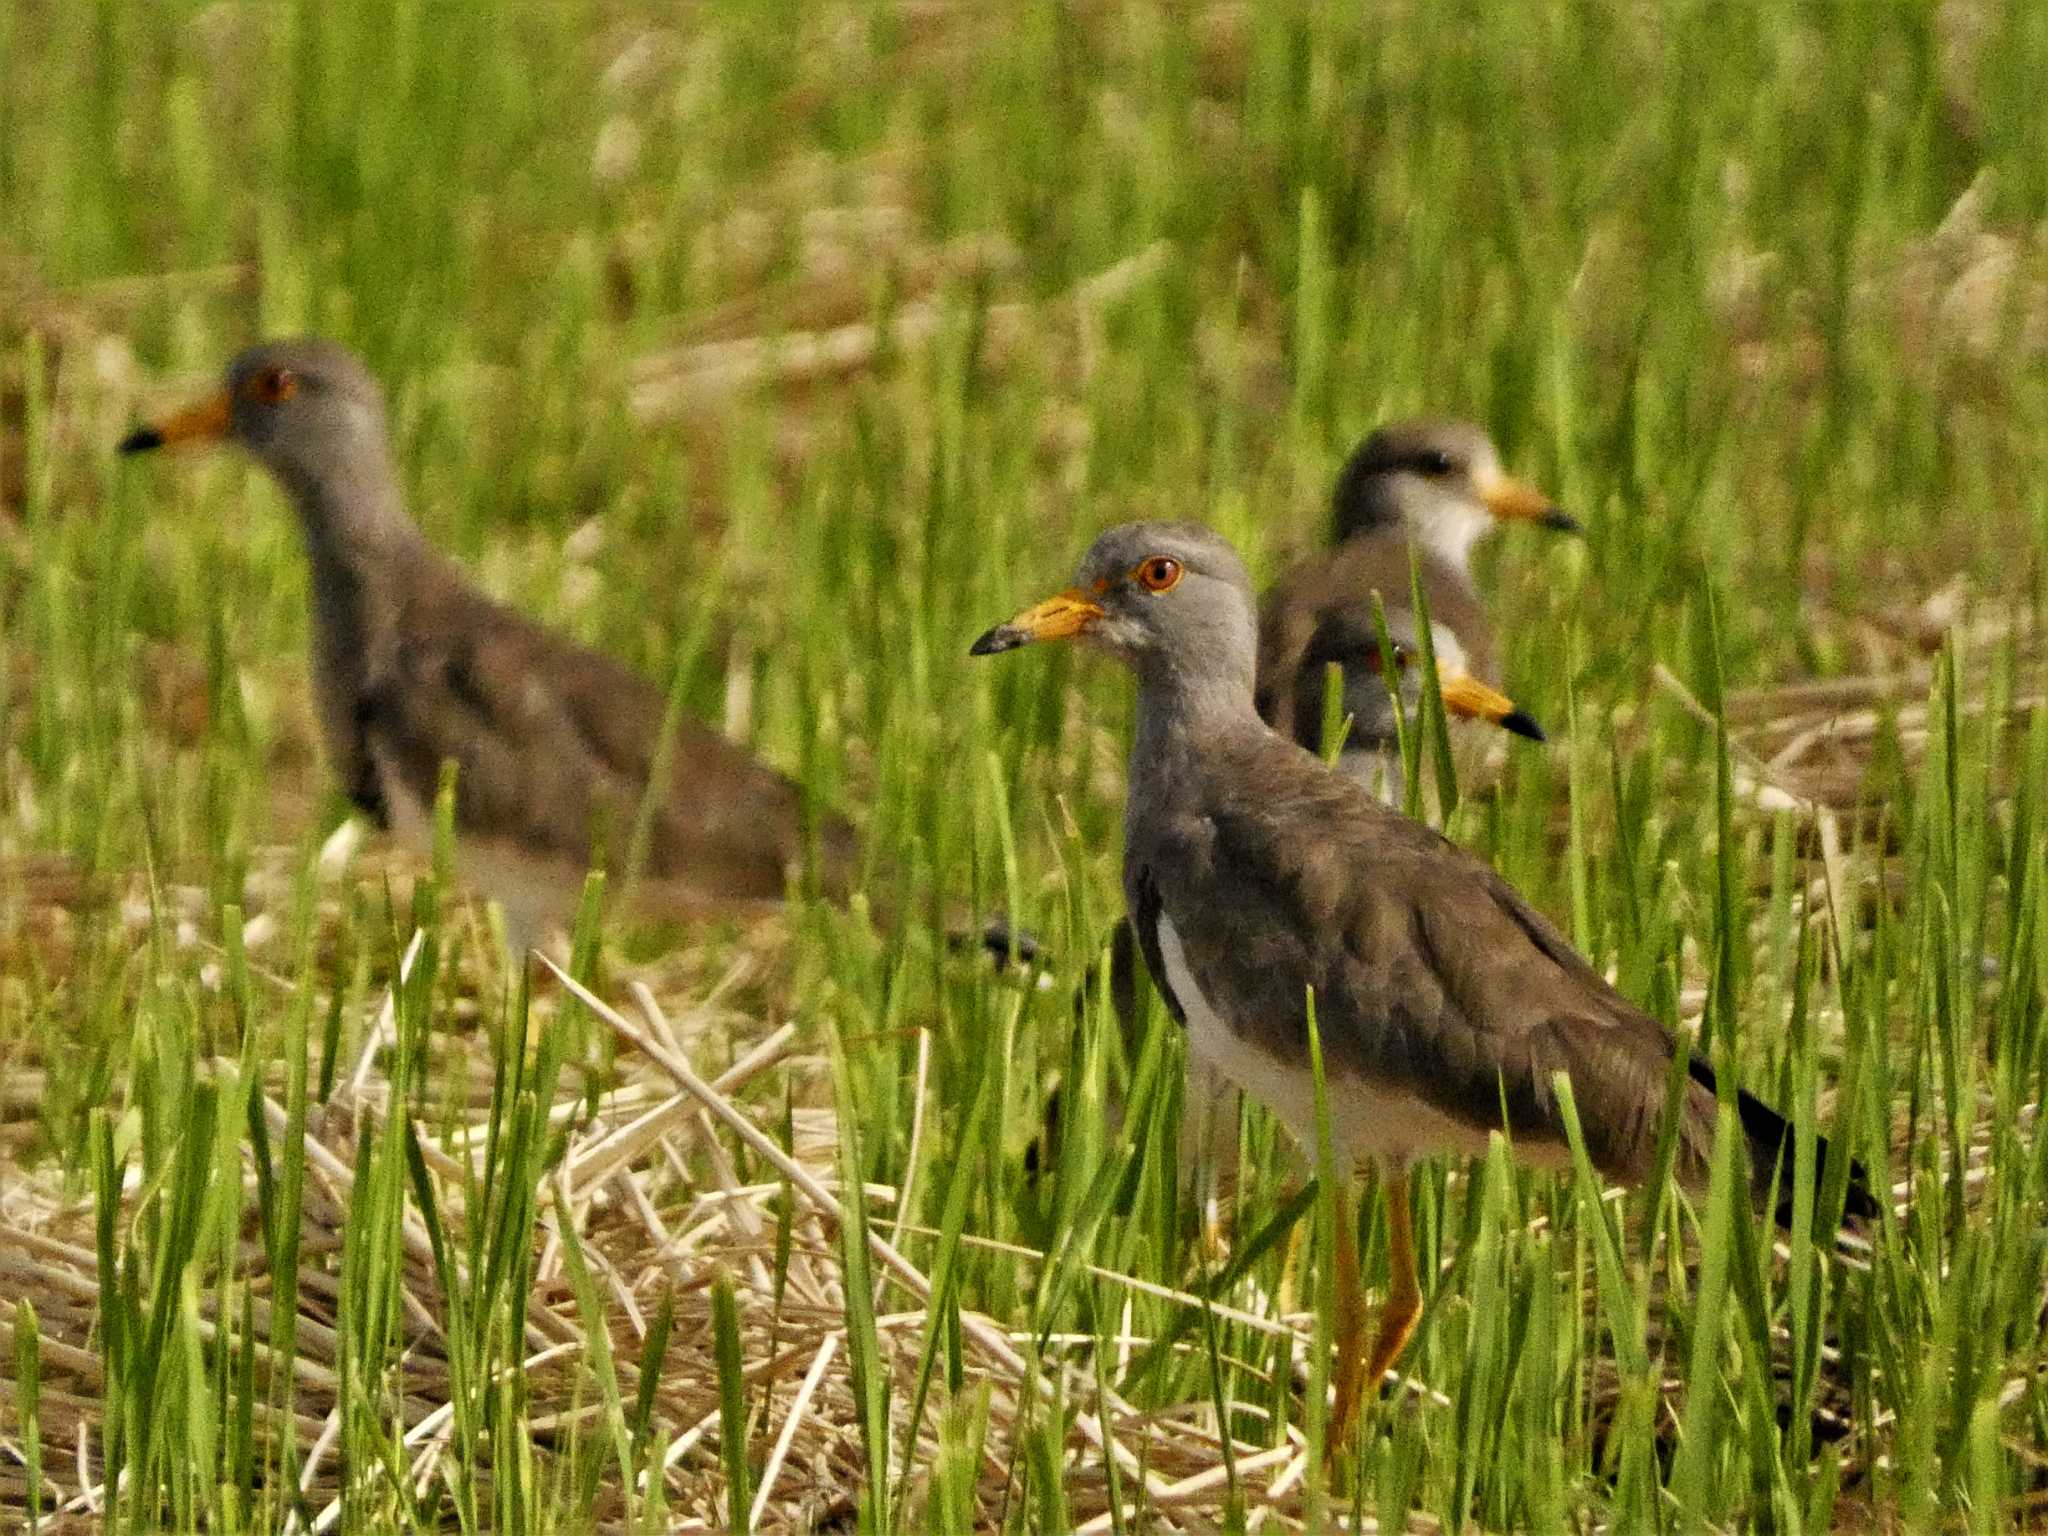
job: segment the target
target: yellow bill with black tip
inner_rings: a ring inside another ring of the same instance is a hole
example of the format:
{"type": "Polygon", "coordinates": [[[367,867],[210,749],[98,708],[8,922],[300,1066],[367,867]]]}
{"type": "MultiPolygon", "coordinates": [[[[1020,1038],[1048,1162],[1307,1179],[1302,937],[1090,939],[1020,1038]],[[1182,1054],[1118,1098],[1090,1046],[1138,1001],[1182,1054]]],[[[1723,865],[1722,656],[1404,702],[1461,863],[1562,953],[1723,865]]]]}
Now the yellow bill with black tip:
{"type": "Polygon", "coordinates": [[[157,423],[140,427],[130,433],[119,445],[119,452],[133,454],[183,442],[216,441],[226,436],[232,419],[230,401],[226,392],[222,391],[157,423]]]}
{"type": "Polygon", "coordinates": [[[1106,609],[1078,588],[1070,588],[1024,610],[1008,621],[984,632],[971,646],[970,654],[978,656],[1000,653],[1039,641],[1068,638],[1079,634],[1106,615],[1106,609]]]}
{"type": "Polygon", "coordinates": [[[1484,720],[1511,732],[1539,742],[1546,740],[1546,734],[1533,717],[1518,708],[1506,695],[1467,673],[1444,670],[1439,675],[1440,694],[1447,712],[1461,717],[1484,720]]]}
{"type": "Polygon", "coordinates": [[[1502,521],[1534,521],[1545,527],[1563,532],[1578,533],[1583,531],[1580,524],[1556,505],[1548,496],[1525,482],[1509,476],[1503,476],[1481,489],[1481,499],[1493,516],[1502,521]]]}

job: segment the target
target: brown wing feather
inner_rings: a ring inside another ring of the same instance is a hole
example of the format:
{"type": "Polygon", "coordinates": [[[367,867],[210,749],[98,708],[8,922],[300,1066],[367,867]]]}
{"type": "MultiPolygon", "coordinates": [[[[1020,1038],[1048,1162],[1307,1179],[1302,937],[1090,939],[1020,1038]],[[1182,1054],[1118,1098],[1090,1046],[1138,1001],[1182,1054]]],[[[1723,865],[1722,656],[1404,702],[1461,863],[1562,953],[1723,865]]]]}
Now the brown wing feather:
{"type": "MultiPolygon", "coordinates": [[[[655,806],[645,874],[703,884],[709,872],[731,864],[730,873],[710,880],[714,894],[744,894],[723,887],[757,883],[772,857],[774,890],[752,894],[781,895],[786,872],[802,858],[804,808],[802,791],[796,783],[700,721],[685,715],[677,723],[670,747],[668,791],[655,806]]],[[[596,759],[628,783],[644,785],[652,773],[666,701],[661,692],[611,658],[587,650],[557,651],[547,667],[565,708],[596,759]]],[[[818,849],[825,890],[841,895],[850,883],[859,851],[851,824],[827,810],[818,815],[818,849]]]]}
{"type": "MultiPolygon", "coordinates": [[[[1209,838],[1173,839],[1185,856],[1163,885],[1192,968],[1237,1022],[1283,1059],[1301,1058],[1305,990],[1314,988],[1320,1033],[1336,1069],[1402,1089],[1461,1121],[1505,1126],[1515,1137],[1562,1140],[1550,1078],[1560,1069],[1570,1076],[1594,1161],[1608,1174],[1631,1179],[1647,1171],[1675,1044],[1662,1028],[1608,985],[1549,924],[1478,858],[1390,811],[1292,745],[1264,733],[1212,774],[1203,817],[1209,838]]],[[[1695,1086],[1688,1090],[1683,1142],[1697,1150],[1712,1136],[1712,1100],[1695,1086]]]]}
{"type": "MultiPolygon", "coordinates": [[[[431,622],[403,623],[389,672],[366,695],[363,726],[381,760],[392,765],[421,803],[431,803],[442,760],[458,763],[458,823],[465,833],[509,837],[533,853],[586,863],[599,838],[621,855],[651,775],[665,700],[647,681],[606,656],[562,641],[510,610],[465,592],[437,595],[431,622]]],[[[667,785],[656,801],[644,874],[711,899],[778,899],[801,852],[801,796],[794,783],[695,720],[684,718],[677,727],[667,785]]],[[[845,822],[829,816],[819,832],[828,870],[838,875],[850,864],[853,838],[845,822]]]]}

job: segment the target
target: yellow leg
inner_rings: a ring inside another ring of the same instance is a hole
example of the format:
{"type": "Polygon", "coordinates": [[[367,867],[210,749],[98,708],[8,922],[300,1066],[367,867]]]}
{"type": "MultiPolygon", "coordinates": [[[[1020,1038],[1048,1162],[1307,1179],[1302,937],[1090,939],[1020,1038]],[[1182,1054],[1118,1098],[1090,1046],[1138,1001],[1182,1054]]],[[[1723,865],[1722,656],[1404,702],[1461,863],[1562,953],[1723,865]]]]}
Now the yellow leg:
{"type": "Polygon", "coordinates": [[[1365,1337],[1365,1306],[1357,1259],[1354,1222],[1341,1223],[1336,1248],[1336,1313],[1332,1323],[1338,1339],[1335,1410],[1327,1441],[1332,1453],[1346,1444],[1358,1408],[1366,1392],[1374,1391],[1399,1357],[1412,1335],[1422,1308],[1416,1276],[1406,1173],[1391,1173],[1384,1179],[1389,1223],[1389,1290],[1369,1356],[1361,1358],[1365,1337]]]}
{"type": "Polygon", "coordinates": [[[1402,1354],[1413,1333],[1421,1312],[1421,1295],[1417,1281],[1406,1172],[1389,1178],[1387,1187],[1390,1286],[1366,1376],[1366,1383],[1375,1388],[1402,1354]]]}
{"type": "Polygon", "coordinates": [[[1328,1428],[1326,1445],[1332,1458],[1349,1441],[1349,1433],[1361,1395],[1364,1360],[1362,1352],[1365,1341],[1366,1310],[1356,1245],[1357,1211],[1346,1202],[1338,1213],[1335,1253],[1335,1291],[1332,1330],[1337,1341],[1334,1413],[1328,1428]]]}

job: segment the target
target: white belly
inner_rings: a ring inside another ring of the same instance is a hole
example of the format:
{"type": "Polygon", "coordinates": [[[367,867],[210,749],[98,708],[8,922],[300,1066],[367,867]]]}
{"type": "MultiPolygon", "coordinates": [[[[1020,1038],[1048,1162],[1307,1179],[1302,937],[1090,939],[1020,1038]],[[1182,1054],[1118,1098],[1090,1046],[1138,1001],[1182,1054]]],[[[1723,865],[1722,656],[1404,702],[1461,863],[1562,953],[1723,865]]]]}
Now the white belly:
{"type": "MultiPolygon", "coordinates": [[[[486,900],[497,900],[505,919],[507,940],[513,952],[520,955],[572,920],[582,891],[582,876],[563,861],[531,854],[509,838],[492,838],[472,833],[456,837],[455,875],[486,900]]],[[[391,833],[424,861],[432,861],[436,833],[434,808],[410,794],[400,773],[372,748],[391,833]]]]}
{"type": "MultiPolygon", "coordinates": [[[[1157,940],[1167,982],[1185,1017],[1191,1056],[1261,1102],[1282,1121],[1312,1162],[1315,1157],[1315,1099],[1305,1040],[1298,1061],[1278,1057],[1230,1029],[1195,983],[1180,936],[1163,911],[1157,924],[1157,940]]],[[[1380,1085],[1371,1087],[1357,1074],[1340,1073],[1325,1054],[1326,1086],[1334,1152],[1353,1161],[1370,1157],[1398,1165],[1439,1152],[1484,1155],[1488,1133],[1453,1118],[1411,1094],[1380,1085]]]]}
{"type": "MultiPolygon", "coordinates": [[[[500,904],[511,950],[518,955],[571,926],[580,907],[588,871],[580,862],[549,853],[537,853],[513,836],[492,837],[470,829],[455,839],[455,873],[475,894],[500,904]]],[[[627,887],[610,886],[605,897],[608,910],[627,909],[646,917],[687,921],[710,918],[754,919],[783,909],[779,899],[709,897],[683,880],[644,876],[627,887]]],[[[375,756],[379,782],[392,834],[424,861],[432,862],[436,832],[434,808],[409,793],[401,776],[384,757],[375,756]]]]}

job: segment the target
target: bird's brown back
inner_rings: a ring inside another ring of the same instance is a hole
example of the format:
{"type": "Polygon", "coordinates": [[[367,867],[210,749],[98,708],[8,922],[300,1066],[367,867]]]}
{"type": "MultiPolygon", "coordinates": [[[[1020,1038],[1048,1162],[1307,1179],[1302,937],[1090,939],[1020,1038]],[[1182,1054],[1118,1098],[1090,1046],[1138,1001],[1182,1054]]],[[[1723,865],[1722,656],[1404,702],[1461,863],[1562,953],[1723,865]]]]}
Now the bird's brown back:
{"type": "MultiPolygon", "coordinates": [[[[410,570],[396,595],[386,661],[365,680],[358,716],[366,756],[402,778],[405,791],[430,805],[443,759],[458,764],[457,825],[466,838],[504,839],[526,853],[584,867],[602,847],[614,865],[622,858],[654,774],[666,702],[661,690],[614,659],[561,637],[474,590],[451,563],[435,559],[410,570]]],[[[644,862],[637,874],[712,901],[779,900],[805,855],[803,794],[791,780],[694,718],[683,716],[674,728],[665,772],[653,791],[644,862]]],[[[843,819],[826,811],[815,818],[820,881],[828,894],[844,891],[856,865],[855,833],[843,819]]]]}
{"type": "MultiPolygon", "coordinates": [[[[1270,731],[1249,732],[1214,746],[1180,802],[1139,836],[1129,854],[1156,888],[1209,1001],[1254,1042],[1281,1061],[1306,1063],[1304,994],[1313,988],[1321,1039],[1333,1073],[1404,1092],[1469,1125],[1506,1128],[1515,1138],[1556,1147],[1564,1141],[1551,1079],[1561,1069],[1572,1081],[1592,1159],[1609,1176],[1636,1181],[1648,1173],[1676,1044],[1661,1026],[1616,991],[1491,866],[1432,831],[1379,805],[1357,785],[1270,731]]],[[[1715,1122],[1713,1096],[1696,1082],[1688,1084],[1680,1134],[1687,1168],[1702,1167],[1715,1122]]]]}

